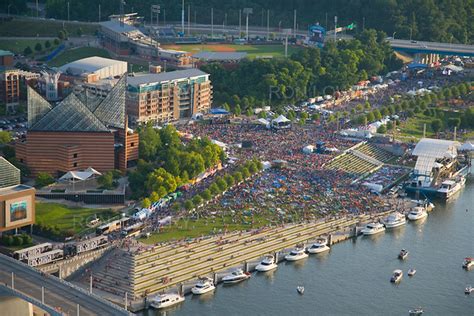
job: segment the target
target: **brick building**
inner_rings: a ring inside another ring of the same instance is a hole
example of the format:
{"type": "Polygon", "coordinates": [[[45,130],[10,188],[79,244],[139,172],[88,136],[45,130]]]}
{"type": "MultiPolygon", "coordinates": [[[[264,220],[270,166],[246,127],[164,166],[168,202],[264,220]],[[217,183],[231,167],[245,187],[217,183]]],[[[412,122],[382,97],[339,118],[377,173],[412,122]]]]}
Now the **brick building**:
{"type": "Polygon", "coordinates": [[[84,170],[91,167],[101,172],[118,169],[124,172],[132,163],[138,159],[138,134],[129,129],[125,112],[125,82],[126,78],[124,75],[105,98],[96,96],[90,97],[87,93],[77,95],[72,93],[57,105],[53,107],[32,88],[28,86],[28,131],[24,140],[17,142],[16,147],[17,159],[27,165],[34,176],[41,172],[46,172],[54,176],[60,176],[68,171],[79,170],[84,170]]]}
{"type": "Polygon", "coordinates": [[[18,70],[13,68],[4,67],[0,67],[0,103],[5,104],[8,112],[13,110],[19,104],[20,96],[20,75],[18,70]]]}

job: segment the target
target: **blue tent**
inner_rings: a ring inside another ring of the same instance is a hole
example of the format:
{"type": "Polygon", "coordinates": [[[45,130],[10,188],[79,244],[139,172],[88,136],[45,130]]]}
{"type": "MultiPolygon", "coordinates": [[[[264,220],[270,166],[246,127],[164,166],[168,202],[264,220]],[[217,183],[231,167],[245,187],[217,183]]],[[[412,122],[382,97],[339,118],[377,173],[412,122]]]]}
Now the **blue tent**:
{"type": "Polygon", "coordinates": [[[411,69],[415,69],[419,68],[424,69],[428,68],[428,65],[426,64],[419,63],[415,62],[411,62],[413,63],[408,64],[408,68],[411,69]]]}
{"type": "Polygon", "coordinates": [[[210,114],[219,115],[226,115],[230,114],[230,112],[222,108],[214,108],[210,110],[210,114]]]}

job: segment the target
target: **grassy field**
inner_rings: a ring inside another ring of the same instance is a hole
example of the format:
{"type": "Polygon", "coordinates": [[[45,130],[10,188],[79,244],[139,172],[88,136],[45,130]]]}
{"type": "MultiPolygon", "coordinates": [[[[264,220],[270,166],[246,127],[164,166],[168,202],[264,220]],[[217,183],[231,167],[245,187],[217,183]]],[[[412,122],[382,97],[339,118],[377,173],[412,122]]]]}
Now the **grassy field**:
{"type": "Polygon", "coordinates": [[[44,37],[56,37],[59,31],[64,28],[69,34],[71,36],[76,36],[78,28],[81,28],[83,34],[94,35],[98,28],[98,25],[93,25],[81,23],[67,23],[49,20],[32,20],[28,19],[22,20],[18,19],[14,19],[11,21],[0,22],[0,37],[37,37],[35,36],[44,37]]]}
{"type": "Polygon", "coordinates": [[[149,237],[140,239],[143,243],[152,244],[159,242],[189,238],[193,238],[201,236],[211,235],[227,229],[227,231],[240,231],[260,227],[269,224],[269,221],[262,217],[254,217],[253,225],[251,224],[252,218],[248,216],[245,222],[237,223],[233,223],[230,215],[223,218],[207,219],[190,220],[192,219],[182,219],[164,228],[162,232],[153,234],[149,237]]]}
{"type": "Polygon", "coordinates": [[[110,209],[97,209],[74,207],[70,207],[62,204],[54,203],[36,203],[36,222],[40,224],[53,227],[57,226],[62,231],[73,230],[76,234],[88,228],[87,224],[96,216],[102,219],[107,219],[117,215],[110,209]]]}
{"type": "Polygon", "coordinates": [[[53,40],[49,40],[51,47],[48,49],[45,48],[45,40],[22,39],[12,40],[4,40],[0,39],[0,49],[6,50],[18,54],[23,54],[24,49],[29,46],[33,51],[35,53],[36,53],[35,48],[34,50],[36,44],[39,43],[42,45],[43,49],[42,53],[44,53],[49,52],[53,50],[58,46],[54,45],[54,44],[53,40]]]}
{"type": "Polygon", "coordinates": [[[423,127],[426,123],[426,136],[431,137],[435,135],[431,128],[430,124],[433,118],[420,113],[410,118],[405,122],[403,122],[399,128],[400,130],[398,133],[398,135],[405,139],[415,139],[417,140],[423,137],[423,127]]]}
{"type": "Polygon", "coordinates": [[[108,58],[110,58],[110,54],[104,49],[91,47],[79,47],[81,48],[71,49],[65,51],[49,62],[48,61],[48,65],[52,67],[58,67],[68,63],[76,60],[93,56],[98,56],[108,58]]]}
{"type": "MultiPolygon", "coordinates": [[[[181,50],[193,53],[197,53],[201,51],[220,52],[247,52],[247,57],[252,58],[268,56],[277,57],[284,57],[284,45],[248,45],[226,44],[187,44],[185,45],[162,45],[163,48],[181,50]]],[[[288,45],[288,55],[290,55],[294,52],[301,48],[288,45]]]]}

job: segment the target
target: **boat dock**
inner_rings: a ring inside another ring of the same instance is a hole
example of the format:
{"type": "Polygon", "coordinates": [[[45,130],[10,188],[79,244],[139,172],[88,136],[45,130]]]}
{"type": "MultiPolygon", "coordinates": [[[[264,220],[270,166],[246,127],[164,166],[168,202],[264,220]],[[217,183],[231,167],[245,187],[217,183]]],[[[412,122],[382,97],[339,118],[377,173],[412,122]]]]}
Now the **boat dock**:
{"type": "Polygon", "coordinates": [[[393,211],[389,211],[373,215],[365,215],[300,224],[296,224],[267,228],[249,232],[234,232],[219,236],[204,238],[182,243],[150,247],[145,250],[138,250],[116,249],[101,261],[103,266],[93,267],[93,287],[101,292],[113,293],[108,298],[122,306],[128,300],[129,310],[134,311],[142,310],[147,307],[147,296],[166,291],[178,291],[184,294],[189,293],[197,278],[207,276],[213,278],[216,284],[220,282],[223,276],[234,268],[239,267],[246,271],[253,271],[263,255],[272,254],[279,261],[284,260],[284,255],[292,248],[299,244],[308,245],[318,237],[323,235],[328,236],[328,244],[333,244],[357,236],[362,225],[377,218],[381,218],[393,211]]]}

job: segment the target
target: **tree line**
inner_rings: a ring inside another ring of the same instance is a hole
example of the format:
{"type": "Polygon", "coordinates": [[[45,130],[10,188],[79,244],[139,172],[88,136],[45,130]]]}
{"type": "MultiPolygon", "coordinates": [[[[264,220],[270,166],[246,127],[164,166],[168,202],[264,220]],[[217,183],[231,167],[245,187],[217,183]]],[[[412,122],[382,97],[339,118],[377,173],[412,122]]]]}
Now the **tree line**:
{"type": "Polygon", "coordinates": [[[139,159],[136,170],[130,172],[129,177],[130,187],[132,190],[132,196],[136,199],[147,196],[152,203],[157,201],[168,194],[173,192],[178,188],[188,183],[193,179],[206,170],[215,166],[225,159],[225,153],[220,147],[212,143],[209,138],[195,138],[185,143],[182,142],[177,131],[172,125],[168,125],[160,129],[153,128],[151,123],[139,129],[140,140],[139,147],[139,159]]]}
{"type": "Polygon", "coordinates": [[[350,41],[328,42],[323,49],[311,48],[303,48],[295,53],[289,59],[263,59],[245,60],[230,68],[218,63],[213,63],[203,66],[202,70],[211,74],[214,90],[213,96],[215,104],[230,104],[232,108],[238,108],[241,113],[253,108],[267,105],[271,105],[274,110],[280,106],[296,102],[308,97],[312,97],[322,94],[331,94],[338,90],[345,90],[361,80],[366,80],[372,76],[398,69],[403,65],[397,58],[386,40],[386,36],[383,32],[372,30],[366,30],[350,41]]]}
{"type": "MultiPolygon", "coordinates": [[[[293,28],[293,10],[297,10],[297,26],[299,30],[306,30],[309,25],[317,22],[329,29],[334,29],[334,16],[338,17],[338,26],[345,26],[356,22],[355,32],[360,32],[366,28],[373,28],[384,31],[388,34],[396,33],[397,38],[460,43],[473,43],[474,37],[473,0],[361,0],[357,1],[335,0],[305,1],[265,0],[248,0],[232,1],[210,0],[188,0],[185,5],[186,12],[189,4],[191,22],[211,24],[211,8],[213,8],[215,25],[239,25],[239,10],[246,8],[252,8],[254,13],[249,16],[249,25],[254,26],[265,27],[267,23],[267,10],[269,10],[269,17],[270,27],[293,28]]],[[[120,0],[83,0],[79,1],[57,0],[45,0],[47,18],[67,19],[67,3],[70,3],[70,19],[84,21],[98,21],[100,4],[102,20],[112,14],[119,14],[120,0]]],[[[181,21],[181,2],[174,0],[163,0],[158,2],[154,0],[127,0],[124,7],[125,12],[136,12],[150,22],[150,5],[155,4],[161,4],[160,21],[181,21]]],[[[22,14],[27,12],[26,0],[12,0],[16,6],[9,8],[12,13],[18,12],[22,14]]],[[[6,3],[0,10],[7,12],[6,3]]],[[[244,13],[241,21],[245,20],[244,13]]]]}

